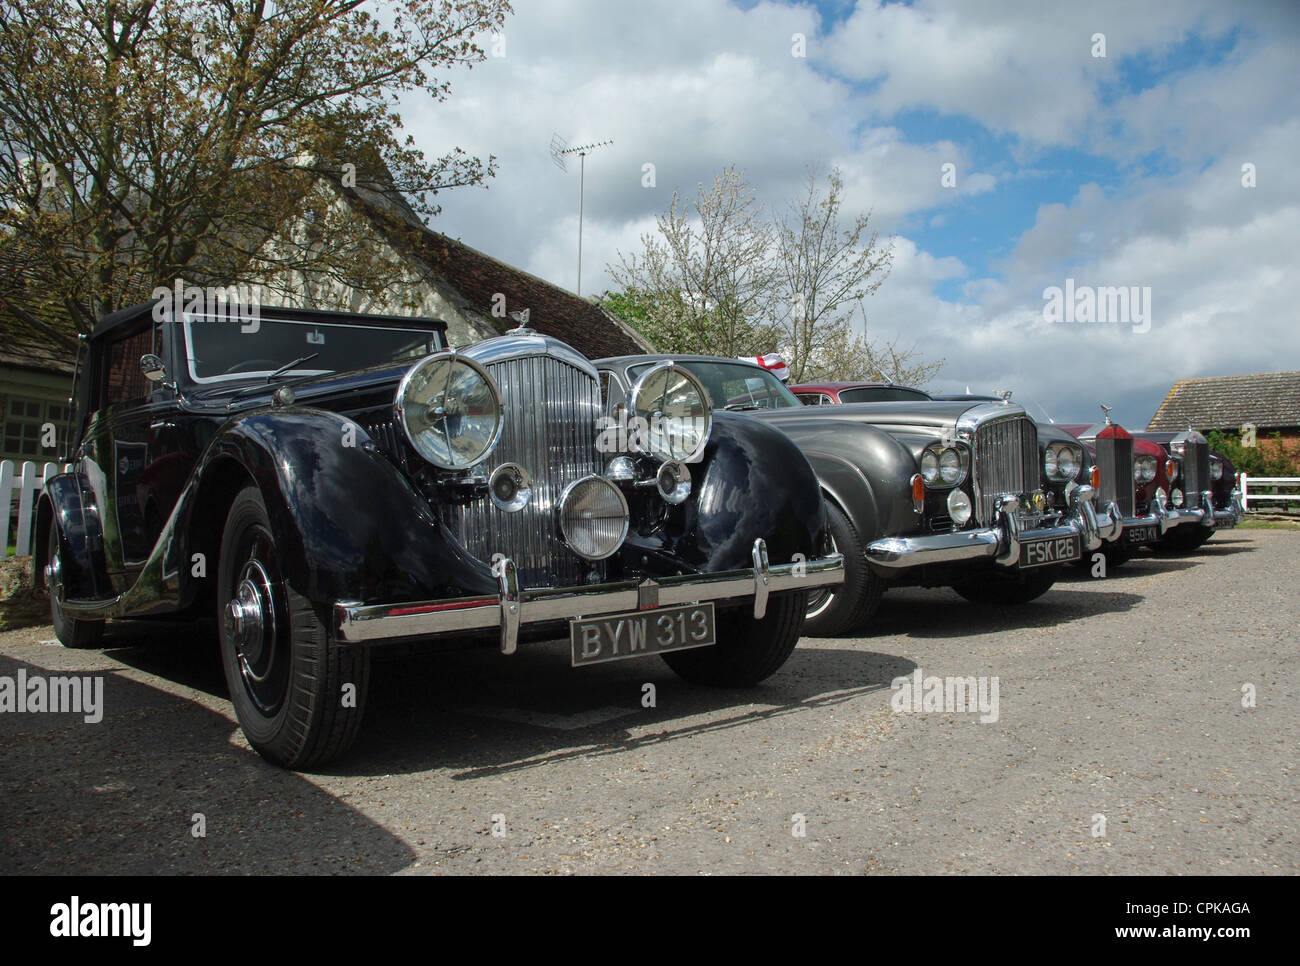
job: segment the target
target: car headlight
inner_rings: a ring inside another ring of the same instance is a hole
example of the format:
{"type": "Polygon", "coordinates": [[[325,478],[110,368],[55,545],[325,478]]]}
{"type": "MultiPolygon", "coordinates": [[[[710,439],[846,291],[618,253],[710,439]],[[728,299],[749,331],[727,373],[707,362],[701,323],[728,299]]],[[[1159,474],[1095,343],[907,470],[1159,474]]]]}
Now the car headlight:
{"type": "Polygon", "coordinates": [[[972,507],[969,496],[963,491],[959,489],[954,489],[948,494],[947,503],[950,518],[957,527],[963,526],[971,517],[972,507]]]}
{"type": "Polygon", "coordinates": [[[480,364],[473,360],[449,351],[431,354],[409,370],[400,383],[395,400],[395,415],[410,443],[422,458],[442,469],[456,471],[471,468],[489,455],[497,444],[503,425],[500,392],[494,380],[480,364]]]}
{"type": "Polygon", "coordinates": [[[966,476],[969,460],[967,452],[963,447],[940,444],[932,444],[923,451],[920,462],[921,476],[926,486],[952,486],[961,482],[966,476]]]}
{"type": "Polygon", "coordinates": [[[1152,482],[1155,478],[1157,471],[1157,460],[1151,456],[1139,456],[1134,459],[1133,466],[1133,474],[1135,482],[1140,484],[1152,482]]]}
{"type": "Polygon", "coordinates": [[[1158,487],[1155,494],[1155,498],[1158,505],[1163,508],[1167,506],[1168,502],[1168,495],[1163,487],[1158,487]]]}
{"type": "Polygon", "coordinates": [[[711,425],[711,407],[706,390],[697,377],[684,368],[668,362],[653,367],[639,378],[629,394],[629,412],[637,420],[635,438],[640,441],[640,448],[661,461],[693,462],[698,459],[708,441],[711,425]]]}
{"type": "Polygon", "coordinates": [[[1210,475],[1212,480],[1217,481],[1221,480],[1224,470],[1222,461],[1216,458],[1211,458],[1210,463],[1210,475]]]}
{"type": "Polygon", "coordinates": [[[1044,472],[1048,479],[1057,482],[1072,481],[1081,467],[1081,452],[1078,447],[1065,443],[1056,442],[1048,444],[1044,452],[1044,472]]]}
{"type": "Polygon", "coordinates": [[[1172,502],[1175,507],[1182,507],[1184,502],[1184,495],[1182,491],[1178,489],[1174,489],[1172,492],[1172,502]]]}
{"type": "Polygon", "coordinates": [[[629,509],[626,499],[616,485],[603,477],[590,475],[569,484],[562,493],[559,503],[561,532],[566,543],[579,555],[590,560],[605,559],[617,551],[626,537],[629,527],[629,509]]]}

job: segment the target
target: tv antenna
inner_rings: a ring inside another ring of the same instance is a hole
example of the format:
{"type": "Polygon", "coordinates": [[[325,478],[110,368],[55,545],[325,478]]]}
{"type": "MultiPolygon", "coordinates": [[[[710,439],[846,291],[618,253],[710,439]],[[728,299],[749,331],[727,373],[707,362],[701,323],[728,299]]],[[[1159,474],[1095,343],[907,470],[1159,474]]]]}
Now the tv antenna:
{"type": "Polygon", "coordinates": [[[577,282],[576,292],[580,297],[581,291],[582,235],[585,184],[585,157],[592,150],[613,144],[612,139],[570,147],[565,139],[556,133],[551,137],[550,152],[553,161],[563,171],[567,171],[566,156],[576,154],[580,157],[580,181],[577,282]]]}

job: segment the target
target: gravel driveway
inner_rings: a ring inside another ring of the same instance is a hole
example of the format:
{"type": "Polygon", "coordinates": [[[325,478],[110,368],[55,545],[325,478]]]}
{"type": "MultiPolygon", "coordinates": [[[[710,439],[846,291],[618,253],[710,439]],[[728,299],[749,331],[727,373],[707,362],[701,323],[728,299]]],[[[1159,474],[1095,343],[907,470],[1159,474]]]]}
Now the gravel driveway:
{"type": "Polygon", "coordinates": [[[523,649],[510,659],[492,651],[386,657],[376,664],[366,722],[351,755],[322,774],[283,773],[251,752],[236,726],[212,642],[193,626],[154,627],[145,638],[116,631],[106,653],[63,650],[47,626],[0,634],[0,674],[98,674],[104,680],[104,719],[91,725],[78,714],[0,714],[0,872],[212,872],[443,873],[512,872],[1297,873],[1300,869],[1298,573],[1300,532],[1242,530],[1220,534],[1192,557],[1140,557],[1105,580],[1071,574],[1035,603],[1007,611],[970,605],[948,590],[891,592],[868,636],[804,640],[787,666],[760,688],[742,692],[687,686],[655,659],[571,670],[565,641],[523,649]],[[917,673],[922,694],[929,678],[973,678],[998,696],[996,720],[977,711],[903,712],[891,681],[917,673]]]}

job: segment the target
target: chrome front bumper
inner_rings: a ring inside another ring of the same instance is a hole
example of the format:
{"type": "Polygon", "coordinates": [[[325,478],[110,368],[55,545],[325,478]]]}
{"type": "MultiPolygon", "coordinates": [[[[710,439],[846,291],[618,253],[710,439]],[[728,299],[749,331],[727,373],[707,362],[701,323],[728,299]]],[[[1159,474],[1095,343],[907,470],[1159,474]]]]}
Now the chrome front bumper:
{"type": "Polygon", "coordinates": [[[752,597],[754,618],[765,616],[769,594],[841,584],[845,577],[841,554],[770,566],[765,542],[758,538],[752,548],[753,568],[725,572],[671,576],[653,580],[616,582],[589,586],[520,590],[515,564],[507,558],[497,566],[498,591],[496,595],[378,605],[339,601],[334,606],[334,630],[342,641],[360,643],[500,628],[500,647],[503,654],[515,654],[520,627],[527,625],[686,604],[752,597]]]}
{"type": "Polygon", "coordinates": [[[1197,524],[1211,528],[1232,528],[1238,525],[1244,514],[1239,490],[1235,489],[1231,491],[1229,507],[1223,510],[1217,510],[1213,508],[1212,492],[1208,490],[1202,492],[1200,506],[1162,511],[1171,519],[1167,527],[1162,524],[1161,533],[1162,537],[1170,527],[1188,524],[1197,524]]]}
{"type": "Polygon", "coordinates": [[[1022,539],[1037,541],[1079,536],[1081,551],[1085,553],[1099,548],[1103,542],[1116,540],[1122,534],[1124,523],[1112,502],[1099,514],[1092,503],[1094,492],[1091,486],[1081,486],[1074,491],[1070,513],[1057,526],[1023,529],[1017,508],[1019,500],[1011,494],[1000,498],[995,524],[982,529],[935,534],[883,538],[870,543],[865,550],[868,562],[885,573],[921,566],[991,558],[1002,567],[1018,567],[1022,539]]]}

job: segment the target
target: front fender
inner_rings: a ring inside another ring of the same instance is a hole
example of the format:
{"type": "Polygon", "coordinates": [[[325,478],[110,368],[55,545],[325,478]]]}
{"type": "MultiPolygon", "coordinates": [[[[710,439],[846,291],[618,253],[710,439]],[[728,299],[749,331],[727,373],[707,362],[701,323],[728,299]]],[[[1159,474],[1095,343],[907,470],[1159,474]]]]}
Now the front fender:
{"type": "Polygon", "coordinates": [[[88,600],[108,599],[113,596],[103,551],[103,534],[93,490],[86,479],[75,471],[52,477],[45,485],[37,505],[35,534],[33,547],[35,584],[39,587],[44,584],[44,566],[48,561],[48,540],[51,526],[56,527],[59,536],[60,559],[65,597],[88,600]]]}
{"type": "Polygon", "coordinates": [[[781,424],[812,463],[822,486],[843,511],[864,541],[909,533],[916,529],[919,520],[913,509],[910,482],[917,469],[915,458],[905,444],[887,431],[865,424],[846,423],[840,420],[801,420],[789,420],[781,424]]]}
{"type": "MultiPolygon", "coordinates": [[[[718,411],[715,415],[710,438],[699,462],[690,466],[694,492],[684,506],[683,539],[673,549],[682,561],[705,573],[753,567],[752,548],[756,538],[765,539],[771,563],[788,563],[799,553],[806,559],[821,555],[825,513],[816,475],[797,447],[785,434],[750,416],[718,411]]],[[[633,537],[628,543],[633,550],[639,545],[633,537]]]]}
{"type": "MultiPolygon", "coordinates": [[[[497,582],[488,565],[470,556],[450,535],[429,504],[357,424],[339,414],[307,408],[261,410],[236,419],[219,430],[202,459],[187,497],[203,492],[202,480],[235,463],[256,483],[264,499],[286,579],[292,588],[321,608],[342,600],[372,603],[449,598],[496,591],[497,582]]],[[[200,500],[187,499],[186,517],[199,508],[200,500]]],[[[177,532],[186,532],[183,516],[177,532]]]]}

